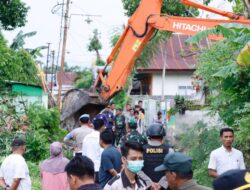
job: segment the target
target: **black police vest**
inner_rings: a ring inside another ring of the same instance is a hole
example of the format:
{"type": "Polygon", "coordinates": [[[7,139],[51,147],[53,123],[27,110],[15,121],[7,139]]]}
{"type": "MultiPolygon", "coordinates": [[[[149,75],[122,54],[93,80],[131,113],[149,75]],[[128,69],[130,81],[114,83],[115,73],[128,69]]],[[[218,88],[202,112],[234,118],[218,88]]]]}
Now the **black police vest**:
{"type": "Polygon", "coordinates": [[[152,146],[148,144],[147,144],[143,146],[144,152],[144,164],[143,171],[147,176],[151,178],[152,181],[157,183],[165,174],[165,172],[154,172],[154,168],[162,164],[165,156],[169,151],[170,145],[165,144],[158,146],[152,146]]]}

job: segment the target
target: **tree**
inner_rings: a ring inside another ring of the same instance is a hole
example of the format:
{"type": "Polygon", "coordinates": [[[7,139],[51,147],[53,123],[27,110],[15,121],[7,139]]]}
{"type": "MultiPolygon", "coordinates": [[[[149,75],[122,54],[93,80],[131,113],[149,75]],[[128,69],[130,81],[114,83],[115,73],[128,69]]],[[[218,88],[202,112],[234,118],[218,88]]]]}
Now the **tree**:
{"type": "Polygon", "coordinates": [[[75,83],[75,87],[78,88],[88,89],[90,88],[92,84],[94,79],[93,75],[92,70],[88,69],[85,69],[78,73],[79,77],[76,79],[75,83]]]}
{"type": "Polygon", "coordinates": [[[27,7],[25,3],[21,2],[21,0],[0,0],[0,23],[1,27],[5,30],[12,30],[18,27],[20,27],[24,26],[27,20],[26,21],[27,13],[29,8],[27,7]]]}
{"type": "MultiPolygon", "coordinates": [[[[181,3],[179,0],[163,0],[162,7],[162,13],[167,13],[168,15],[179,16],[189,16],[198,15],[198,12],[196,8],[191,7],[187,7],[182,4],[181,3]]],[[[139,5],[140,4],[140,0],[122,0],[124,9],[126,10],[125,14],[130,17],[135,11],[139,5]]]]}
{"type": "Polygon", "coordinates": [[[11,45],[10,44],[10,48],[14,50],[15,51],[17,51],[21,49],[24,49],[29,52],[31,56],[35,59],[39,57],[42,57],[41,51],[48,48],[46,47],[48,46],[40,46],[36,48],[30,49],[32,48],[24,48],[25,43],[25,39],[33,36],[38,32],[34,31],[26,33],[23,33],[22,29],[16,36],[13,41],[11,45]]]}
{"type": "Polygon", "coordinates": [[[225,37],[223,41],[213,43],[211,47],[212,48],[204,49],[198,57],[198,67],[196,74],[203,78],[210,92],[209,98],[210,104],[209,106],[212,113],[218,113],[220,117],[225,124],[234,128],[236,132],[236,143],[239,148],[245,152],[245,155],[249,155],[250,151],[249,145],[250,141],[249,135],[250,131],[250,90],[249,86],[250,82],[250,67],[244,67],[237,64],[237,58],[240,51],[244,52],[243,47],[247,44],[250,39],[250,27],[238,24],[220,24],[217,28],[202,32],[193,37],[189,42],[196,42],[210,34],[221,34],[225,37]]]}
{"type": "Polygon", "coordinates": [[[101,59],[100,52],[98,51],[102,49],[102,45],[99,39],[99,34],[97,29],[96,28],[93,32],[93,34],[94,34],[92,38],[90,38],[90,42],[88,46],[88,51],[93,52],[91,51],[95,51],[97,60],[96,61],[96,65],[100,65],[99,66],[105,65],[105,62],[102,60],[101,59]]]}
{"type": "Polygon", "coordinates": [[[39,84],[39,80],[37,76],[37,71],[34,59],[32,57],[26,50],[22,49],[18,51],[15,51],[11,49],[7,46],[6,42],[2,35],[0,33],[0,80],[2,84],[5,81],[17,81],[32,84],[39,84]]]}

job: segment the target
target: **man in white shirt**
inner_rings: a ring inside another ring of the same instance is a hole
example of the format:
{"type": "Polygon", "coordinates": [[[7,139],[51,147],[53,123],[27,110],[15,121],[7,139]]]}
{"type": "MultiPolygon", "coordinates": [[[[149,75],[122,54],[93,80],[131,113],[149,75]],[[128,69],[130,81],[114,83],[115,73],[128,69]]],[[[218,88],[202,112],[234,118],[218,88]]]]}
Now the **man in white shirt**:
{"type": "Polygon", "coordinates": [[[31,190],[31,181],[30,179],[28,167],[23,156],[25,152],[25,141],[21,139],[16,138],[12,143],[12,154],[5,158],[0,168],[0,187],[7,190],[9,189],[14,190],[31,190]]]}
{"type": "Polygon", "coordinates": [[[215,178],[227,171],[234,169],[245,169],[245,165],[243,156],[242,152],[232,147],[232,146],[234,139],[234,133],[233,129],[229,128],[222,128],[220,131],[220,137],[223,145],[219,148],[212,151],[210,155],[210,158],[208,168],[208,172],[211,177],[215,178]]]}
{"type": "Polygon", "coordinates": [[[99,176],[99,172],[101,159],[101,155],[103,150],[100,145],[99,143],[100,137],[100,133],[105,130],[105,125],[104,123],[102,114],[98,114],[93,120],[94,130],[89,134],[85,137],[82,143],[82,155],[86,156],[91,159],[94,163],[95,171],[95,179],[97,184],[99,182],[98,178],[99,176]]]}

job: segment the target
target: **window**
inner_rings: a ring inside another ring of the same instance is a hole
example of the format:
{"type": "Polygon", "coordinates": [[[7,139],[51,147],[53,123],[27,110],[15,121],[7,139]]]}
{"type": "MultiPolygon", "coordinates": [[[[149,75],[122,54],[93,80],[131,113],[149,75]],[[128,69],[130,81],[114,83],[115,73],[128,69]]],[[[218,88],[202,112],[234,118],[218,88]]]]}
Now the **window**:
{"type": "Polygon", "coordinates": [[[187,97],[192,97],[196,95],[196,91],[194,90],[192,86],[178,86],[178,95],[184,96],[187,97]]]}

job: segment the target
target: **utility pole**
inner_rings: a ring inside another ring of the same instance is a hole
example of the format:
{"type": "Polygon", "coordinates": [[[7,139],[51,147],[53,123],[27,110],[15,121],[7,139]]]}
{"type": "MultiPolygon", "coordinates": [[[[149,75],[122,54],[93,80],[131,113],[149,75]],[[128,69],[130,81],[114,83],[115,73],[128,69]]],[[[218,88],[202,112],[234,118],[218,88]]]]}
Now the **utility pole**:
{"type": "Polygon", "coordinates": [[[61,61],[61,65],[59,77],[59,87],[58,91],[57,104],[60,111],[61,109],[61,99],[62,83],[62,78],[64,71],[65,54],[66,50],[67,35],[68,31],[68,26],[69,12],[69,8],[70,0],[67,0],[66,4],[66,8],[64,18],[64,30],[63,39],[62,50],[61,61]]]}
{"type": "Polygon", "coordinates": [[[162,57],[163,63],[162,79],[162,96],[161,101],[165,101],[165,83],[166,75],[165,77],[166,69],[167,59],[166,50],[164,51],[165,48],[162,47],[164,43],[164,41],[162,41],[160,45],[162,57]]]}
{"type": "Polygon", "coordinates": [[[48,80],[47,76],[48,74],[48,67],[49,59],[50,45],[52,43],[46,43],[48,44],[47,47],[48,45],[47,50],[47,55],[46,68],[46,83],[48,80]]]}
{"type": "MultiPolygon", "coordinates": [[[[53,91],[54,79],[54,75],[53,77],[54,71],[54,61],[55,55],[55,51],[54,50],[51,52],[52,56],[52,72],[51,85],[51,93],[53,96],[53,91]]],[[[55,71],[55,73],[56,73],[56,72],[55,71]]]]}

